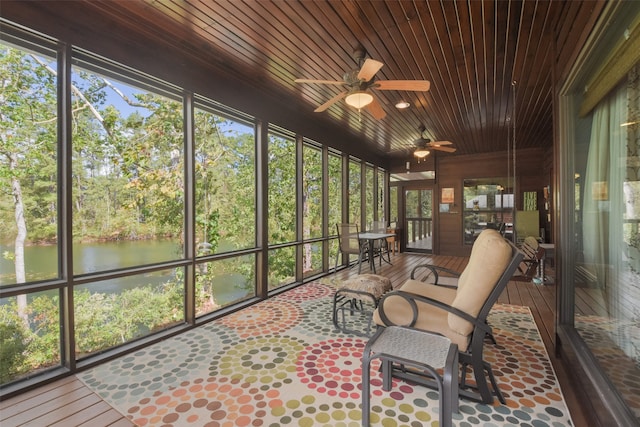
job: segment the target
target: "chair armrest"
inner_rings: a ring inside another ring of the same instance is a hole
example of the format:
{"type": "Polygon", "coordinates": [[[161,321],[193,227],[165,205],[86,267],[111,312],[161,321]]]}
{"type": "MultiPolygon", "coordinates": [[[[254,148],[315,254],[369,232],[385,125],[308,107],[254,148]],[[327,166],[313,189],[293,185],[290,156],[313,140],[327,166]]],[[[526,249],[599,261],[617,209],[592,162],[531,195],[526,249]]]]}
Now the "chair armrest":
{"type": "Polygon", "coordinates": [[[448,275],[442,277],[451,277],[456,278],[460,277],[460,273],[453,270],[435,265],[429,264],[424,264],[416,266],[412,270],[410,276],[411,279],[415,280],[416,272],[421,269],[426,269],[432,271],[421,279],[424,283],[428,277],[433,276],[435,280],[433,283],[435,285],[447,287],[452,288],[457,288],[457,286],[438,283],[438,279],[442,273],[448,275]]]}
{"type": "Polygon", "coordinates": [[[400,290],[395,290],[385,294],[380,301],[377,309],[380,317],[383,323],[388,326],[404,326],[413,327],[417,321],[419,313],[416,301],[422,302],[444,310],[457,316],[471,323],[476,327],[488,334],[492,334],[492,330],[486,321],[473,316],[457,308],[432,298],[400,290]],[[408,325],[395,325],[387,316],[384,311],[384,304],[386,299],[393,296],[397,296],[401,297],[407,301],[411,307],[413,315],[412,322],[408,325]]]}

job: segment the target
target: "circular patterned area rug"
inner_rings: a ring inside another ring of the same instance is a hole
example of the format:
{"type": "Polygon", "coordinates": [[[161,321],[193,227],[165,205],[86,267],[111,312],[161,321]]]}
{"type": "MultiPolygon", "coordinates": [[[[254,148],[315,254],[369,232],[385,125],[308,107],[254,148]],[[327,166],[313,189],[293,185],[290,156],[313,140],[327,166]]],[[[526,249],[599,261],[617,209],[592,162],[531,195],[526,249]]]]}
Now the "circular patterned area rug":
{"type": "MultiPolygon", "coordinates": [[[[334,330],[331,319],[332,298],[335,287],[312,282],[213,322],[79,374],[79,378],[105,400],[140,426],[187,426],[361,426],[361,357],[367,339],[334,330]]],[[[488,318],[498,345],[485,345],[485,357],[491,364],[508,404],[487,405],[461,400],[459,413],[453,415],[454,424],[464,426],[572,426],[571,420],[539,333],[528,308],[497,304],[488,318]]],[[[371,423],[375,426],[438,426],[439,399],[436,391],[395,380],[390,392],[383,391],[377,363],[372,365],[371,406],[371,423]]],[[[366,329],[366,322],[356,320],[353,325],[366,329]]]]}

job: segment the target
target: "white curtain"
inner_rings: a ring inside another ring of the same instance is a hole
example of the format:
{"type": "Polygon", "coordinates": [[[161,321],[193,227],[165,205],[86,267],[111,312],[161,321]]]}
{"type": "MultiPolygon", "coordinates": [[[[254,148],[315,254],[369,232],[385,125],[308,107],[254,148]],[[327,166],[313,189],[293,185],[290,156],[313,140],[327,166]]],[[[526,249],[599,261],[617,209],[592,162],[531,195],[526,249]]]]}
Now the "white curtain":
{"type": "Polygon", "coordinates": [[[606,289],[611,279],[610,274],[614,265],[619,260],[622,238],[622,223],[624,207],[623,186],[625,175],[627,150],[626,137],[626,128],[620,125],[626,121],[627,113],[627,88],[623,84],[594,109],[585,180],[583,214],[583,247],[585,264],[595,273],[599,287],[606,289]]]}

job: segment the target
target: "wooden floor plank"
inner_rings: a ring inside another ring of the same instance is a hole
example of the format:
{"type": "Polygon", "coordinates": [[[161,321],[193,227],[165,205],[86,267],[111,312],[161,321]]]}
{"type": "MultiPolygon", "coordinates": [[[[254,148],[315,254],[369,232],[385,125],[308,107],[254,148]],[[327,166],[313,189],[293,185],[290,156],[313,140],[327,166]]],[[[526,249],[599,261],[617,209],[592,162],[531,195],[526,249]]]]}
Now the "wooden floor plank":
{"type": "MultiPolygon", "coordinates": [[[[90,392],[90,393],[74,401],[64,404],[49,412],[31,420],[29,422],[22,424],[25,427],[40,427],[44,425],[49,426],[53,420],[65,420],[71,417],[78,412],[99,402],[100,398],[95,394],[90,392]]],[[[65,424],[68,426],[72,426],[74,424],[65,424]]]]}
{"type": "MultiPolygon", "coordinates": [[[[30,408],[24,409],[24,403],[21,406],[20,412],[16,412],[14,416],[9,417],[3,421],[3,426],[5,423],[17,425],[23,425],[41,417],[47,417],[51,411],[54,411],[61,407],[71,404],[93,393],[87,387],[79,387],[67,393],[62,393],[42,403],[37,399],[25,403],[32,403],[30,408]]],[[[55,393],[55,389],[45,393],[48,395],[55,393]]]]}
{"type": "MultiPolygon", "coordinates": [[[[129,421],[129,420],[125,418],[122,418],[114,423],[108,424],[108,427],[130,427],[134,425],[134,424],[129,421]]],[[[97,427],[101,424],[91,424],[91,427],[97,427]]]]}
{"type": "MultiPolygon", "coordinates": [[[[95,395],[96,400],[95,404],[82,408],[78,408],[78,410],[71,415],[55,423],[50,424],[48,427],[59,427],[78,426],[89,422],[92,426],[102,422],[107,423],[106,419],[102,419],[102,415],[113,409],[105,402],[99,399],[98,395],[95,395]]],[[[117,419],[112,419],[108,422],[113,422],[117,419]]]]}
{"type": "MultiPolygon", "coordinates": [[[[95,411],[100,410],[104,408],[105,410],[91,418],[86,419],[86,421],[77,423],[77,427],[84,427],[107,426],[117,422],[123,418],[124,416],[104,402],[100,402],[101,407],[94,408],[95,411]]],[[[64,423],[59,426],[62,427],[67,427],[64,423]]],[[[132,425],[127,419],[127,425],[132,425]]]]}
{"type": "Polygon", "coordinates": [[[57,395],[72,391],[83,385],[75,377],[71,376],[59,380],[45,385],[21,394],[11,399],[0,401],[0,421],[5,418],[7,413],[4,409],[10,409],[17,412],[17,408],[19,408],[20,403],[26,401],[27,403],[26,407],[31,408],[35,404],[46,402],[49,399],[55,398],[57,395]],[[47,393],[53,391],[52,395],[47,393]]]}

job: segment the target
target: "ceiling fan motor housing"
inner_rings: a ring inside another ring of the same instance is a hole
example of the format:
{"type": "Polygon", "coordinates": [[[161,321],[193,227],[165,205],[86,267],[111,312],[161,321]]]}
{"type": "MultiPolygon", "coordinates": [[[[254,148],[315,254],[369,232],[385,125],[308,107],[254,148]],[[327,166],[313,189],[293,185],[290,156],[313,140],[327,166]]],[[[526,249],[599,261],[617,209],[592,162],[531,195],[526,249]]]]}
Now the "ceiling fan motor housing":
{"type": "Polygon", "coordinates": [[[351,89],[358,90],[365,90],[369,88],[373,83],[375,79],[375,76],[368,81],[363,81],[358,78],[359,70],[352,70],[343,74],[343,79],[346,85],[351,89]]]}

